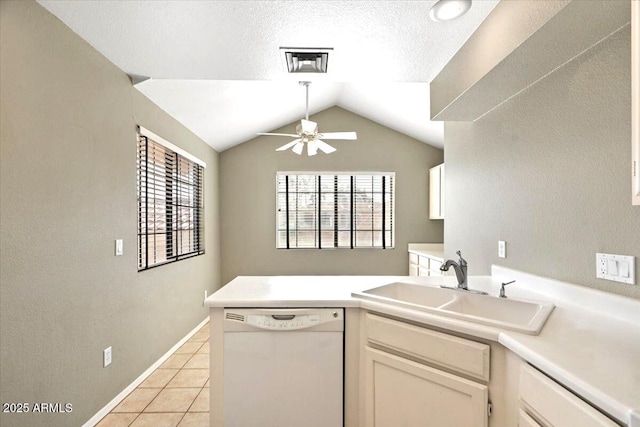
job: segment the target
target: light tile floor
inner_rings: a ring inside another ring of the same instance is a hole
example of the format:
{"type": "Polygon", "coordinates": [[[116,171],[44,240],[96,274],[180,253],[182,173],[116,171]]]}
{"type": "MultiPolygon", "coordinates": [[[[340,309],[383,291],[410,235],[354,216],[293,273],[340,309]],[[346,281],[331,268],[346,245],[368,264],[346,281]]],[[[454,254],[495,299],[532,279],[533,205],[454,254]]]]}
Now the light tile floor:
{"type": "Polygon", "coordinates": [[[209,427],[209,324],[207,323],[172,355],[142,383],[96,425],[98,427],[201,427],[209,427]]]}

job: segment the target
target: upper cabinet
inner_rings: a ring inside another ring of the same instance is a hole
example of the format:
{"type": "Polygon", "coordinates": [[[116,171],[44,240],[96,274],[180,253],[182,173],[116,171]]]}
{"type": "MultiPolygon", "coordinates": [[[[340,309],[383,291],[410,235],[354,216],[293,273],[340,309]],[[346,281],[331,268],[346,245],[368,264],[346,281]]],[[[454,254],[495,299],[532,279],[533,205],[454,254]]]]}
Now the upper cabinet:
{"type": "Polygon", "coordinates": [[[429,219],[444,219],[444,186],[445,172],[444,163],[430,169],[429,178],[429,219]]]}
{"type": "Polygon", "coordinates": [[[632,15],[631,24],[632,38],[631,42],[632,54],[632,193],[632,205],[640,205],[640,0],[634,0],[632,3],[632,15]]]}

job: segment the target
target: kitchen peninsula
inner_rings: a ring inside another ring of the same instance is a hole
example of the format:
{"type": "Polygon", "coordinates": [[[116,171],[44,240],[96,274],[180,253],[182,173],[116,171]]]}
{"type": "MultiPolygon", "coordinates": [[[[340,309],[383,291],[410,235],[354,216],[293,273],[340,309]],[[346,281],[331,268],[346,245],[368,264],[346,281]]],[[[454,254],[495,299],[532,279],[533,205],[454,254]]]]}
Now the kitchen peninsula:
{"type": "Polygon", "coordinates": [[[493,265],[492,276],[469,277],[469,289],[485,291],[494,302],[502,283],[517,280],[507,287],[507,297],[513,300],[553,303],[556,307],[537,336],[415,309],[393,303],[359,298],[352,296],[365,290],[396,282],[422,286],[455,285],[455,277],[321,276],[238,277],[206,300],[211,312],[211,426],[223,426],[224,398],[225,364],[224,356],[225,334],[225,314],[240,308],[278,309],[331,308],[338,319],[344,309],[344,426],[387,426],[396,416],[408,423],[425,416],[421,400],[405,394],[402,389],[425,391],[446,386],[452,400],[440,406],[445,425],[461,420],[475,426],[553,425],[612,426],[640,426],[640,308],[638,301],[493,265]],[[402,410],[384,388],[405,382],[411,382],[393,393],[403,396],[402,410]]]}

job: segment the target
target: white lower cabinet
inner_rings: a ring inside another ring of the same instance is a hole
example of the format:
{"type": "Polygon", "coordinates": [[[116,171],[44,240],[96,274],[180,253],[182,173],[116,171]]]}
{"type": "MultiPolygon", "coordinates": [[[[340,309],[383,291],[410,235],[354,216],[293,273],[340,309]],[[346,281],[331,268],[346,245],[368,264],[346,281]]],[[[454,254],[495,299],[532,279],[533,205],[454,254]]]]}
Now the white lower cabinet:
{"type": "Polygon", "coordinates": [[[399,426],[414,427],[430,426],[439,427],[456,427],[463,426],[476,427],[487,426],[487,409],[488,387],[422,364],[368,347],[366,347],[366,408],[365,425],[379,427],[395,427],[399,426]]]}
{"type": "Polygon", "coordinates": [[[417,264],[410,264],[409,267],[409,276],[418,276],[419,274],[419,268],[417,264]]]}
{"type": "Polygon", "coordinates": [[[522,363],[520,379],[520,395],[521,413],[519,427],[539,426],[546,427],[569,427],[573,426],[588,427],[615,427],[619,426],[606,416],[577,396],[528,364],[522,363]]]}
{"type": "Polygon", "coordinates": [[[488,427],[488,386],[481,378],[489,378],[489,346],[406,323],[367,313],[365,323],[363,390],[364,394],[364,425],[368,427],[488,427]]]}
{"type": "Polygon", "coordinates": [[[444,262],[442,258],[431,257],[409,253],[409,276],[441,276],[445,273],[439,270],[444,262]]]}

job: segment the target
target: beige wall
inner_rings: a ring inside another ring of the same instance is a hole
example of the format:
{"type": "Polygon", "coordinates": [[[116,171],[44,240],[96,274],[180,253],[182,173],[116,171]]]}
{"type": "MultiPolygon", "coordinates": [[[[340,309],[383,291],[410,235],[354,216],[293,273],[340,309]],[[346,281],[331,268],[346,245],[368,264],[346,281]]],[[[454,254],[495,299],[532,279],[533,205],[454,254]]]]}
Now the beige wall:
{"type": "MultiPolygon", "coordinates": [[[[274,152],[276,148],[290,140],[283,137],[260,137],[220,153],[221,201],[221,213],[222,279],[225,283],[239,275],[311,275],[318,274],[355,275],[359,274],[394,275],[408,274],[407,242],[442,242],[442,221],[428,221],[428,169],[442,162],[442,151],[338,107],[333,107],[310,117],[318,122],[321,131],[358,131],[358,141],[330,141],[338,151],[329,155],[321,153],[313,157],[299,156],[290,151],[274,152]],[[277,250],[275,238],[275,177],[277,171],[371,171],[396,172],[395,214],[395,249],[382,250],[378,249],[277,250]]],[[[276,131],[288,133],[295,132],[295,123],[276,131]]]]}
{"type": "Polygon", "coordinates": [[[640,208],[631,206],[630,81],[630,30],[627,26],[474,123],[450,122],[445,123],[445,142],[447,217],[445,224],[445,253],[451,257],[458,248],[466,255],[471,274],[488,274],[492,263],[624,295],[640,298],[640,287],[596,279],[595,252],[636,256],[636,273],[640,268],[640,208]],[[497,240],[507,240],[507,260],[497,258],[497,240]]]}
{"type": "Polygon", "coordinates": [[[0,402],[28,402],[72,403],[74,412],[63,414],[1,414],[1,426],[79,426],[90,418],[208,315],[201,305],[204,289],[212,291],[219,286],[218,154],[131,87],[128,77],[37,3],[30,1],[1,1],[0,6],[0,80],[1,99],[0,126],[1,203],[0,320],[0,402]],[[205,234],[206,255],[138,273],[136,255],[136,124],[141,124],[206,161],[205,186],[205,234]],[[110,345],[113,349],[113,365],[102,368],[102,350],[110,345]],[[115,238],[124,238],[124,257],[114,257],[115,238]]]}

